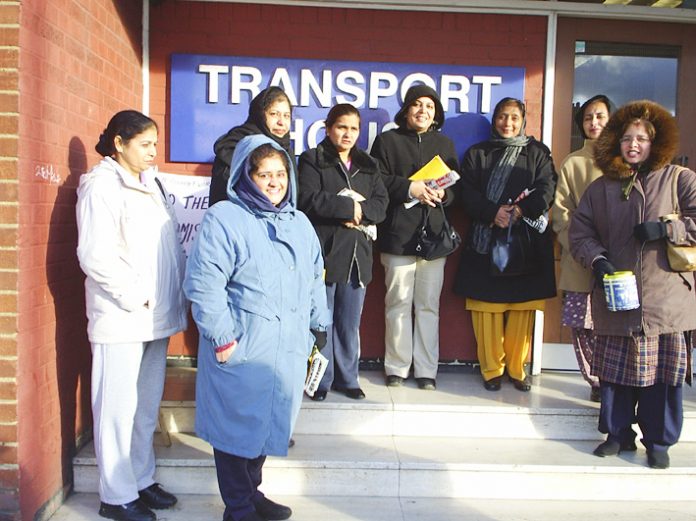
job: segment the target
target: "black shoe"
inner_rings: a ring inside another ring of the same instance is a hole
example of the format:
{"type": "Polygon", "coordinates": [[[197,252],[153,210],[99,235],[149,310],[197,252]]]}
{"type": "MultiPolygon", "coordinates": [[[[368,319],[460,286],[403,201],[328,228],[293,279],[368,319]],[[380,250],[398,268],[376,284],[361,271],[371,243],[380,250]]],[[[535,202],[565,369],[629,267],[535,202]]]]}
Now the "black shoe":
{"type": "Polygon", "coordinates": [[[140,491],[139,492],[140,500],[148,507],[152,509],[166,509],[174,506],[177,502],[177,498],[172,494],[162,489],[158,483],[155,483],[150,486],[140,491]]]}
{"type": "Polygon", "coordinates": [[[485,389],[489,391],[499,391],[501,388],[502,376],[498,376],[489,380],[484,380],[483,384],[485,389]]]}
{"type": "Polygon", "coordinates": [[[295,440],[292,438],[290,438],[288,444],[288,448],[291,448],[295,446],[295,440]]]}
{"type": "Polygon", "coordinates": [[[416,379],[419,389],[424,390],[435,390],[436,388],[436,383],[435,379],[429,378],[416,378],[416,379]]]}
{"type": "Polygon", "coordinates": [[[288,519],[292,514],[292,510],[287,506],[276,503],[265,497],[254,502],[255,509],[257,514],[264,519],[271,521],[278,520],[278,521],[288,519]]]}
{"type": "Polygon", "coordinates": [[[135,500],[131,502],[121,505],[113,505],[102,502],[99,511],[99,515],[103,517],[120,521],[156,521],[156,515],[144,504],[139,500],[135,500]]]}
{"type": "Polygon", "coordinates": [[[613,440],[606,440],[606,441],[597,446],[593,452],[593,454],[599,457],[613,456],[618,454],[621,452],[637,451],[637,447],[634,440],[628,440],[620,442],[613,440]]]}
{"type": "Polygon", "coordinates": [[[648,449],[647,454],[648,464],[650,468],[659,469],[666,469],[670,467],[670,459],[669,455],[667,451],[658,451],[648,449]]]}
{"type": "Polygon", "coordinates": [[[529,381],[526,377],[522,380],[518,380],[511,377],[509,377],[510,382],[512,382],[514,387],[518,390],[522,392],[529,392],[531,389],[531,384],[529,381]]]}
{"type": "Polygon", "coordinates": [[[242,517],[240,521],[266,521],[265,518],[261,517],[256,511],[253,511],[242,517]]]}
{"type": "Polygon", "coordinates": [[[345,389],[344,392],[346,396],[347,397],[356,400],[360,400],[365,399],[366,396],[362,389],[358,388],[354,388],[352,389],[345,389]]]}
{"type": "Polygon", "coordinates": [[[621,445],[618,441],[612,440],[606,440],[594,449],[593,454],[599,457],[604,457],[618,455],[621,449],[621,445]]]}
{"type": "Polygon", "coordinates": [[[601,389],[598,387],[592,387],[591,390],[590,397],[590,401],[595,402],[601,402],[601,389]]]}
{"type": "Polygon", "coordinates": [[[388,375],[386,378],[386,385],[389,387],[398,387],[402,385],[404,381],[405,380],[401,377],[396,375],[388,375]]]}
{"type": "Polygon", "coordinates": [[[314,401],[323,401],[326,399],[327,395],[327,391],[323,390],[316,390],[314,394],[311,398],[314,401]]]}

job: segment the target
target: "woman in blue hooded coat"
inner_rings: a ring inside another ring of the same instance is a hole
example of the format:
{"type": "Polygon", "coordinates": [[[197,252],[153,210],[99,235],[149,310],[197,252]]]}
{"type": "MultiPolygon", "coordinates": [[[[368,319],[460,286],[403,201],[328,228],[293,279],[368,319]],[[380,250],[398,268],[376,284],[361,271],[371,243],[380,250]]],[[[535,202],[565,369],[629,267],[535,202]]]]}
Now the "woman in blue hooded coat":
{"type": "Polygon", "coordinates": [[[184,290],[192,305],[192,313],[200,333],[196,395],[196,433],[213,446],[220,491],[226,506],[224,521],[258,521],[264,519],[285,519],[292,514],[289,508],[270,501],[259,490],[262,466],[267,455],[287,456],[288,443],[301,403],[308,358],[316,337],[325,341],[325,331],[330,322],[323,276],[324,269],[319,241],[307,217],[296,209],[296,186],[290,158],[280,145],[266,136],[254,135],[240,140],[233,157],[226,201],[218,203],[206,212],[188,262],[184,290]]]}

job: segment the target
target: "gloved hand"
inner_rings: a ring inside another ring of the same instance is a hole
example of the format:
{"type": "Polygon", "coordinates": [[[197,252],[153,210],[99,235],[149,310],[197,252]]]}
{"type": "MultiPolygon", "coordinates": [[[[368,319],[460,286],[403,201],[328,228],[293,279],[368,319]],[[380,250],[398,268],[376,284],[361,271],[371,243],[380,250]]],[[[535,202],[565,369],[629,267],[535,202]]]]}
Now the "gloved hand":
{"type": "Polygon", "coordinates": [[[604,257],[600,257],[593,262],[592,267],[595,277],[601,288],[604,284],[604,276],[614,274],[616,271],[615,267],[604,257]]]}
{"type": "Polygon", "coordinates": [[[320,352],[325,346],[327,342],[327,333],[324,331],[320,331],[312,329],[311,332],[315,338],[315,345],[320,352]]]}
{"type": "Polygon", "coordinates": [[[641,242],[653,241],[667,237],[667,225],[665,222],[655,221],[649,221],[651,222],[646,222],[636,225],[633,230],[633,234],[636,239],[641,242]]]}

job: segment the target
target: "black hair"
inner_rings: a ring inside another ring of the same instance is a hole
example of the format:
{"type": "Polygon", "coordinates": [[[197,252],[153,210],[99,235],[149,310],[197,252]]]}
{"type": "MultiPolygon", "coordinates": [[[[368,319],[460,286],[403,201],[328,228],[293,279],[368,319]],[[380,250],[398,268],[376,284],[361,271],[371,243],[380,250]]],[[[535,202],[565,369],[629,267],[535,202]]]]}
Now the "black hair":
{"type": "Polygon", "coordinates": [[[585,134],[583,126],[584,116],[584,112],[588,106],[596,102],[600,102],[606,105],[607,111],[607,116],[610,116],[612,111],[612,106],[611,102],[607,96],[602,94],[599,94],[592,97],[587,100],[579,107],[575,113],[574,118],[575,123],[581,134],[586,140],[587,136],[585,134]]]}
{"type": "Polygon", "coordinates": [[[354,115],[361,119],[359,110],[351,104],[345,103],[334,105],[330,110],[326,118],[325,123],[327,129],[334,125],[339,118],[343,116],[350,115],[354,115]]]}
{"type": "Polygon", "coordinates": [[[117,113],[112,117],[107,126],[101,134],[98,142],[95,146],[95,150],[102,156],[107,157],[114,155],[117,152],[114,144],[115,137],[119,136],[124,144],[128,142],[137,135],[153,127],[158,131],[158,126],[154,120],[135,110],[124,110],[117,113]]]}
{"type": "Polygon", "coordinates": [[[287,154],[268,143],[266,143],[261,145],[252,151],[247,158],[247,162],[249,169],[249,175],[257,171],[261,162],[265,159],[273,157],[277,157],[281,159],[288,175],[291,175],[291,170],[287,154]]]}

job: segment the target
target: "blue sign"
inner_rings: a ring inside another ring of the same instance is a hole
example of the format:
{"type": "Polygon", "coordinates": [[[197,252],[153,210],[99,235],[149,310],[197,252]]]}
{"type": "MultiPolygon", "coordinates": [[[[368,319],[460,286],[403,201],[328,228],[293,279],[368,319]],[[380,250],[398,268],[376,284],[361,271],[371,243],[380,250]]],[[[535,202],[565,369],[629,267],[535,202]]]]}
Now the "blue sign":
{"type": "Polygon", "coordinates": [[[246,120],[250,101],[264,88],[272,85],[281,87],[287,94],[293,106],[291,137],[296,155],[315,146],[325,137],[324,120],[331,106],[337,103],[351,103],[361,111],[361,135],[357,145],[368,151],[376,135],[395,126],[393,119],[401,105],[405,93],[412,84],[427,84],[439,92],[446,114],[446,122],[442,131],[454,141],[460,157],[468,147],[489,137],[491,113],[497,101],[507,96],[524,100],[524,67],[489,67],[430,64],[335,61],[179,54],[173,54],[171,59],[170,106],[171,121],[169,155],[173,162],[213,162],[213,144],[218,137],[246,120]]]}

